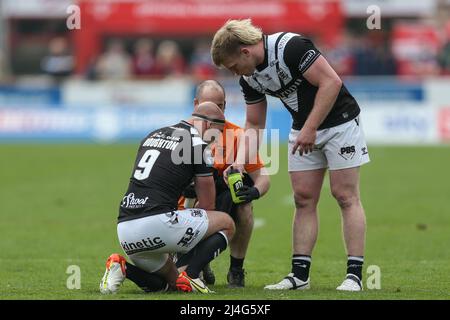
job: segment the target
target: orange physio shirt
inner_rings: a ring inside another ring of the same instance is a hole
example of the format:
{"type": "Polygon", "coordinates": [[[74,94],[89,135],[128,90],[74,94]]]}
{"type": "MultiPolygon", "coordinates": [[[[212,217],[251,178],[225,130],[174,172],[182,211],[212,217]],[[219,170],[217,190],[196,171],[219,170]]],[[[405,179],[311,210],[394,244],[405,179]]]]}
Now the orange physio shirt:
{"type": "MultiPolygon", "coordinates": [[[[238,145],[238,139],[239,135],[243,133],[244,129],[230,122],[226,121],[225,122],[222,138],[222,141],[219,141],[218,144],[213,144],[212,148],[212,152],[214,156],[214,168],[218,170],[219,175],[223,176],[223,173],[236,158],[237,149],[238,145]],[[230,141],[230,145],[227,145],[227,135],[230,141]],[[229,130],[227,134],[227,129],[229,130]]],[[[255,164],[246,164],[244,167],[246,172],[249,173],[253,172],[265,166],[263,162],[258,155],[257,160],[255,164]]],[[[181,210],[185,209],[184,204],[185,199],[184,196],[181,196],[178,202],[178,209],[181,210]]]]}
{"type": "MultiPolygon", "coordinates": [[[[244,133],[244,129],[226,120],[225,123],[221,141],[213,145],[212,150],[214,157],[214,168],[218,170],[219,175],[223,175],[223,172],[235,161],[237,153],[238,142],[239,136],[244,133]]],[[[246,164],[244,167],[246,172],[250,173],[264,167],[264,163],[263,162],[258,155],[255,163],[251,164],[246,164]]]]}

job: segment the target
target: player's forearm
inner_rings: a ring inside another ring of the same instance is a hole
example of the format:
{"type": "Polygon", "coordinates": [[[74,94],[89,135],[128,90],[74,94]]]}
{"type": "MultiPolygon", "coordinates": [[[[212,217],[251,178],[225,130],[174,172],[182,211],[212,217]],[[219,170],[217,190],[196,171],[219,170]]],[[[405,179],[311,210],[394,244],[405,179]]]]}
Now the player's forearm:
{"type": "Polygon", "coordinates": [[[318,128],[325,119],[331,110],[339,94],[340,90],[342,86],[342,81],[338,78],[330,78],[325,81],[319,85],[316,95],[313,108],[306,121],[304,127],[312,129],[317,130],[318,128]]]}
{"type": "Polygon", "coordinates": [[[211,175],[208,177],[195,177],[195,189],[197,197],[198,202],[197,207],[207,210],[215,210],[215,205],[216,193],[214,181],[211,175]]]}
{"type": "Polygon", "coordinates": [[[204,198],[200,200],[200,198],[198,202],[198,203],[196,207],[206,210],[215,210],[215,204],[213,199],[215,199],[215,195],[208,199],[204,198]]]}
{"type": "Polygon", "coordinates": [[[252,163],[256,163],[260,145],[263,138],[263,130],[265,127],[267,107],[267,101],[264,100],[256,104],[247,105],[245,131],[238,141],[238,149],[236,157],[236,163],[241,164],[252,163]]]}
{"type": "Polygon", "coordinates": [[[265,168],[262,168],[257,175],[252,175],[251,173],[249,174],[252,178],[254,182],[254,187],[256,187],[257,188],[259,192],[261,197],[265,195],[268,191],[270,187],[270,180],[265,168]]]}

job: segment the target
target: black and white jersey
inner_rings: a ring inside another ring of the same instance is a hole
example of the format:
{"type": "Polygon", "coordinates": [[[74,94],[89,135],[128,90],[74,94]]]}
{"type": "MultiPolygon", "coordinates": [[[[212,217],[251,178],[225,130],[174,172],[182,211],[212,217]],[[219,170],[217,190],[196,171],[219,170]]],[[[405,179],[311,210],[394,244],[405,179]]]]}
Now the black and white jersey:
{"type": "Polygon", "coordinates": [[[213,158],[206,142],[202,140],[197,130],[187,122],[183,121],[175,125],[155,130],[142,140],[138,151],[128,189],[120,204],[118,221],[120,222],[176,210],[178,201],[183,191],[195,176],[213,176],[213,158]]]}
{"type": "MultiPolygon", "coordinates": [[[[263,63],[257,67],[253,75],[240,77],[240,83],[246,103],[250,105],[263,101],[266,94],[280,98],[284,105],[291,114],[293,119],[292,129],[301,130],[313,106],[318,87],[312,85],[303,77],[303,73],[312,65],[321,54],[309,39],[294,33],[278,33],[270,35],[263,35],[265,58],[263,63]]],[[[339,125],[353,119],[359,114],[360,110],[356,101],[343,84],[336,101],[330,112],[318,129],[323,129],[339,125]]]]}

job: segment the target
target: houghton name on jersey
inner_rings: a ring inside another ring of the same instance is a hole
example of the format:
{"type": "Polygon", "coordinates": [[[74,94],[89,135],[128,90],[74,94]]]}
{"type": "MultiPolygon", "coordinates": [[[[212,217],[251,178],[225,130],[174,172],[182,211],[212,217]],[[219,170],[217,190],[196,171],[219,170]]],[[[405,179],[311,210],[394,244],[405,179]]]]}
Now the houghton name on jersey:
{"type": "MultiPolygon", "coordinates": [[[[256,68],[252,76],[241,76],[240,83],[246,103],[249,105],[264,101],[266,94],[280,98],[284,105],[291,114],[293,121],[292,128],[299,131],[303,126],[314,105],[314,102],[318,87],[312,85],[303,77],[303,73],[307,70],[321,54],[309,39],[294,33],[286,33],[286,32],[263,36],[265,55],[264,62],[256,68]]],[[[354,119],[359,115],[360,109],[356,101],[343,84],[340,91],[330,112],[318,129],[323,129],[333,127],[354,119]]]]}
{"type": "Polygon", "coordinates": [[[213,176],[213,159],[206,142],[202,140],[197,130],[187,122],[183,121],[175,125],[155,130],[142,140],[138,151],[128,189],[120,204],[118,221],[120,222],[177,210],[177,204],[182,192],[192,180],[194,176],[213,176]]]}

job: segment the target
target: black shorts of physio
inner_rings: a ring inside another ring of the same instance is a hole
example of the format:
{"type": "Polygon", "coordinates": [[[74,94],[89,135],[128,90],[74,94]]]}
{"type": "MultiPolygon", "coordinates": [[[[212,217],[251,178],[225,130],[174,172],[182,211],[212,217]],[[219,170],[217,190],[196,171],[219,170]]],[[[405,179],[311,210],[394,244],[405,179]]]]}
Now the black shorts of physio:
{"type": "MultiPolygon", "coordinates": [[[[237,219],[237,208],[240,204],[233,204],[231,193],[228,186],[224,181],[223,176],[219,176],[215,175],[216,195],[216,210],[225,212],[229,214],[235,222],[237,219]]],[[[244,185],[250,186],[250,187],[254,185],[254,181],[252,179],[248,174],[244,173],[243,180],[244,185]]]]}

